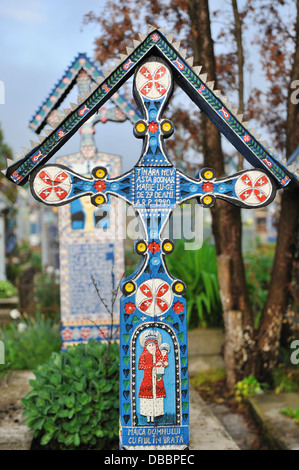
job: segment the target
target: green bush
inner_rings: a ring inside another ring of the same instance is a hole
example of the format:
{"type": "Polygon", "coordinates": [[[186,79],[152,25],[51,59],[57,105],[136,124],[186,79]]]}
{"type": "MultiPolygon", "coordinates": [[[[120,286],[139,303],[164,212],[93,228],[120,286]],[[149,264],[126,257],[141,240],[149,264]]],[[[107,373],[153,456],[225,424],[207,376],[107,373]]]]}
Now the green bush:
{"type": "Polygon", "coordinates": [[[174,251],[171,255],[167,256],[166,263],[170,273],[185,282],[186,286],[186,292],[185,297],[187,301],[187,323],[188,327],[218,327],[223,325],[222,310],[217,273],[217,263],[215,247],[205,242],[200,250],[184,250],[184,240],[179,240],[176,245],[174,251]]]}
{"type": "Polygon", "coordinates": [[[32,389],[22,400],[27,425],[34,431],[34,435],[42,445],[47,445],[51,448],[70,450],[78,448],[85,449],[108,449],[115,445],[118,435],[118,421],[119,417],[118,406],[119,374],[118,366],[119,362],[119,349],[117,343],[112,343],[109,348],[106,344],[92,340],[85,344],[70,347],[63,353],[53,353],[49,361],[38,367],[35,373],[36,379],[30,382],[32,389]]]}
{"type": "Polygon", "coordinates": [[[273,382],[275,393],[290,392],[299,392],[299,369],[297,365],[297,368],[289,368],[283,365],[278,365],[275,369],[273,373],[273,382]]]}
{"type": "Polygon", "coordinates": [[[4,299],[16,296],[17,295],[17,291],[15,287],[11,284],[11,282],[7,280],[2,280],[4,281],[0,281],[0,298],[3,299],[4,299]]]}
{"type": "Polygon", "coordinates": [[[33,291],[36,310],[42,312],[46,312],[49,317],[50,315],[53,320],[60,320],[60,288],[59,279],[54,273],[50,274],[45,272],[39,273],[34,277],[34,287],[33,291]]]}
{"type": "Polygon", "coordinates": [[[298,406],[294,408],[290,407],[287,407],[280,410],[280,413],[284,415],[289,417],[294,420],[295,423],[299,424],[299,406],[298,406]]]}
{"type": "Polygon", "coordinates": [[[235,396],[237,401],[240,402],[245,401],[251,396],[257,394],[261,394],[263,393],[262,386],[254,376],[250,375],[249,376],[238,382],[237,383],[235,387],[235,396]]]}
{"type": "Polygon", "coordinates": [[[267,298],[271,276],[271,272],[273,263],[274,251],[272,250],[264,251],[259,250],[254,252],[246,254],[244,258],[246,273],[246,280],[249,292],[249,296],[252,309],[254,313],[254,328],[258,329],[261,321],[263,308],[267,298]]]}
{"type": "Polygon", "coordinates": [[[10,369],[19,370],[31,370],[48,360],[52,352],[60,350],[61,346],[60,331],[60,327],[53,324],[50,319],[38,315],[35,319],[26,319],[22,318],[21,322],[17,323],[12,323],[3,327],[0,333],[0,339],[4,342],[5,350],[5,364],[0,366],[0,372],[6,371],[10,369]]]}

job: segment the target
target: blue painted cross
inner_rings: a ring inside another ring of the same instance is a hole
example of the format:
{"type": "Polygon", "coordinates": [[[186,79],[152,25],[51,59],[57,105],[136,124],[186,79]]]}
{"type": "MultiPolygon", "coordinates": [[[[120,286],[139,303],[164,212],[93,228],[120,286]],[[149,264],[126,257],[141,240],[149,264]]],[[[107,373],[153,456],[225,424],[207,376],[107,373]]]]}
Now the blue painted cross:
{"type": "Polygon", "coordinates": [[[194,198],[205,207],[211,207],[218,198],[245,208],[261,207],[270,203],[276,195],[276,184],[263,169],[246,170],[231,176],[217,179],[213,169],[204,168],[196,178],[190,178],[174,167],[166,152],[164,140],[175,131],[171,121],[161,118],[173,90],[173,79],[171,69],[165,61],[152,55],[140,64],[136,70],[134,80],[134,97],[141,110],[143,117],[135,123],[134,130],[135,137],[143,139],[142,155],[132,170],[116,178],[110,178],[104,166],[94,168],[90,177],[84,177],[61,165],[48,165],[40,167],[30,176],[31,192],[37,200],[47,204],[59,206],[89,194],[94,205],[106,204],[110,195],[122,198],[135,209],[143,228],[145,238],[135,241],[135,251],[142,256],[139,266],[131,276],[123,281],[120,308],[121,329],[120,340],[120,449],[187,449],[189,444],[189,409],[187,341],[185,287],[184,283],[170,274],[165,263],[165,256],[173,251],[174,246],[171,240],[162,238],[161,233],[175,207],[189,199],[194,198]]]}

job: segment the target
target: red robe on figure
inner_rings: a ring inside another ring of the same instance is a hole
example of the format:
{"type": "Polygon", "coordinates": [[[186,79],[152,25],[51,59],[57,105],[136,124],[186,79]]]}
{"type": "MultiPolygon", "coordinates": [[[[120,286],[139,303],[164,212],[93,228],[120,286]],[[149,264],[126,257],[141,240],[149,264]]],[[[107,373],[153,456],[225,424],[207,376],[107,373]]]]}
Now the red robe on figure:
{"type": "MultiPolygon", "coordinates": [[[[139,364],[138,368],[144,370],[144,376],[140,386],[138,397],[144,398],[153,399],[153,394],[152,371],[154,367],[168,367],[168,360],[167,356],[163,357],[159,349],[158,344],[156,340],[147,340],[144,345],[144,349],[140,356],[139,364]],[[154,342],[156,349],[156,354],[155,352],[156,361],[154,364],[153,359],[153,355],[149,353],[146,347],[149,342],[154,342]]],[[[157,377],[156,386],[156,398],[165,398],[166,396],[162,375],[157,377]]]]}

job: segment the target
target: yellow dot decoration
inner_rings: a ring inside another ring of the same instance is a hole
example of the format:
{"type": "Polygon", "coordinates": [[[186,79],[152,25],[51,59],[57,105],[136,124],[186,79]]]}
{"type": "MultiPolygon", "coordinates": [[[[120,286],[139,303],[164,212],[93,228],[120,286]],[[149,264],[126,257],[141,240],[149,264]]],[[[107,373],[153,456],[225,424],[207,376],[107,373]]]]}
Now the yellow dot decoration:
{"type": "Polygon", "coordinates": [[[173,247],[171,243],[169,242],[168,242],[164,244],[163,247],[164,251],[169,252],[167,251],[171,251],[173,247]]]}
{"type": "Polygon", "coordinates": [[[128,282],[124,287],[126,292],[130,293],[134,291],[134,284],[132,282],[128,282]]]}
{"type": "Polygon", "coordinates": [[[180,282],[178,282],[174,287],[175,292],[179,293],[183,292],[184,288],[184,284],[180,282]]]}
{"type": "Polygon", "coordinates": [[[171,129],[171,124],[167,122],[166,122],[162,124],[162,130],[166,132],[169,132],[171,129]]]}
{"type": "Polygon", "coordinates": [[[137,132],[141,133],[145,131],[145,124],[143,123],[138,123],[136,126],[136,128],[137,132]]]}
{"type": "Polygon", "coordinates": [[[105,171],[102,169],[98,169],[96,172],[96,176],[97,178],[101,178],[105,177],[105,171]]]}
{"type": "Polygon", "coordinates": [[[207,195],[208,196],[204,196],[203,201],[204,203],[208,205],[212,203],[212,197],[207,195]]]}
{"type": "Polygon", "coordinates": [[[95,197],[95,203],[99,205],[103,204],[105,201],[105,199],[103,195],[99,195],[95,197]]]}
{"type": "Polygon", "coordinates": [[[210,170],[208,170],[204,172],[204,178],[208,180],[212,178],[213,178],[213,172],[210,170]]]}
{"type": "Polygon", "coordinates": [[[137,243],[137,247],[136,245],[137,250],[141,252],[145,252],[147,248],[145,243],[143,242],[137,243]]]}

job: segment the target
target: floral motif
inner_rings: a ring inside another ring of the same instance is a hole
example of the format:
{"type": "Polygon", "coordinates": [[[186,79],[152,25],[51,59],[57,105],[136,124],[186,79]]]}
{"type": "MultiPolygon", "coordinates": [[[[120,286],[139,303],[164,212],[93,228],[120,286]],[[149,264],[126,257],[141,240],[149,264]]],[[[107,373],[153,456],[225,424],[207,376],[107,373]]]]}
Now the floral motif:
{"type": "Polygon", "coordinates": [[[148,244],[148,251],[152,253],[156,253],[160,251],[160,246],[157,242],[153,241],[148,244]]]}
{"type": "Polygon", "coordinates": [[[155,96],[159,98],[165,94],[169,85],[167,78],[167,70],[164,65],[160,65],[153,73],[145,66],[140,69],[139,74],[141,81],[140,93],[144,96],[151,96],[152,98],[155,96]],[[165,81],[166,78],[167,84],[165,81]]]}
{"type": "Polygon", "coordinates": [[[105,190],[106,186],[106,185],[105,181],[99,180],[97,181],[95,181],[94,186],[96,190],[100,192],[101,191],[105,190]]]}
{"type": "Polygon", "coordinates": [[[214,187],[213,183],[209,182],[204,182],[202,185],[202,190],[206,192],[210,192],[213,191],[214,187]]]}
{"type": "Polygon", "coordinates": [[[127,314],[130,314],[135,312],[135,304],[131,302],[127,302],[124,307],[127,314]]]}
{"type": "Polygon", "coordinates": [[[81,336],[82,338],[87,340],[90,336],[90,329],[88,328],[82,328],[81,331],[81,336]]]}
{"type": "Polygon", "coordinates": [[[251,139],[251,137],[247,134],[246,133],[243,137],[243,139],[245,142],[249,142],[251,139]]]}
{"type": "Polygon", "coordinates": [[[166,282],[161,279],[149,279],[141,284],[138,289],[136,295],[135,300],[137,308],[141,311],[151,316],[158,315],[167,311],[171,305],[172,293],[170,287],[166,282]]]}
{"type": "Polygon", "coordinates": [[[102,84],[102,88],[107,94],[110,90],[110,88],[106,85],[108,84],[104,84],[103,86],[102,84]]]}
{"type": "Polygon", "coordinates": [[[244,201],[250,198],[256,200],[261,203],[265,202],[268,196],[268,189],[269,181],[266,175],[262,174],[255,180],[253,180],[249,171],[241,176],[240,180],[243,184],[242,186],[242,190],[238,196],[244,201]]]}
{"type": "Polygon", "coordinates": [[[151,37],[154,42],[157,42],[159,39],[159,35],[156,33],[151,36],[151,37]]]}
{"type": "Polygon", "coordinates": [[[155,133],[158,129],[158,124],[156,122],[152,121],[150,123],[149,121],[148,127],[148,131],[151,133],[155,133]]]}
{"type": "Polygon", "coordinates": [[[57,197],[56,200],[62,200],[66,198],[67,194],[67,186],[63,187],[59,185],[61,185],[68,182],[68,176],[65,171],[58,168],[58,172],[53,178],[50,173],[48,173],[44,170],[40,171],[38,176],[43,182],[46,186],[39,192],[39,196],[45,201],[50,195],[53,196],[53,190],[57,197]]]}
{"type": "Polygon", "coordinates": [[[68,328],[67,327],[64,331],[63,329],[62,336],[65,341],[67,340],[71,340],[72,338],[72,330],[68,328]]]}
{"type": "Polygon", "coordinates": [[[61,129],[57,131],[57,136],[61,138],[62,137],[65,135],[65,132],[61,129]]]}
{"type": "Polygon", "coordinates": [[[172,307],[175,313],[179,314],[179,313],[183,312],[184,308],[184,306],[182,302],[176,301],[178,302],[174,303],[173,307],[172,307]]]}

